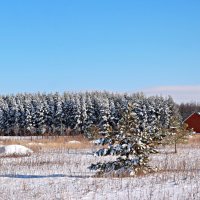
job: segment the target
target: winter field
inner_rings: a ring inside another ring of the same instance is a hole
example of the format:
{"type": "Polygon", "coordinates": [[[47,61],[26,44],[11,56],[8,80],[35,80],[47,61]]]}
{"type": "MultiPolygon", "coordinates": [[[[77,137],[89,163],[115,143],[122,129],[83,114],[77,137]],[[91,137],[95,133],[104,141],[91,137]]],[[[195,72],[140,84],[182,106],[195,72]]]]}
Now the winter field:
{"type": "Polygon", "coordinates": [[[59,137],[55,138],[29,137],[0,137],[0,147],[4,147],[16,144],[26,146],[34,152],[23,155],[7,155],[0,153],[0,200],[19,199],[23,200],[36,199],[52,199],[81,200],[106,199],[110,200],[114,199],[116,200],[127,199],[134,200],[141,199],[151,200],[171,199],[175,200],[200,199],[200,136],[194,136],[190,139],[188,144],[180,144],[178,147],[178,153],[174,155],[172,146],[159,148],[160,153],[151,157],[151,165],[157,166],[159,172],[132,178],[123,177],[115,178],[111,177],[99,178],[93,178],[94,172],[89,171],[87,168],[90,164],[98,161],[115,159],[112,157],[94,157],[93,153],[96,147],[92,144],[80,137],[59,137]]]}

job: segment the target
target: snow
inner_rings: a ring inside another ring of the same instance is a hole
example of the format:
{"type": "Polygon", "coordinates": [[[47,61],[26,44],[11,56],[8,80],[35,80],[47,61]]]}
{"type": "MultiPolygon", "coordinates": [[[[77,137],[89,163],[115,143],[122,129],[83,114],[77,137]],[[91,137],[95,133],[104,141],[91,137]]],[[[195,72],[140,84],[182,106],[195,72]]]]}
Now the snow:
{"type": "Polygon", "coordinates": [[[9,200],[14,199],[41,200],[45,199],[96,200],[110,200],[114,199],[119,200],[123,199],[146,200],[152,199],[157,200],[164,199],[171,200],[182,199],[180,200],[195,199],[200,199],[200,175],[199,171],[200,161],[200,149],[198,145],[194,147],[186,146],[178,146],[178,153],[174,155],[172,147],[168,147],[159,149],[160,154],[151,156],[151,165],[158,167],[158,172],[139,177],[119,178],[108,177],[102,178],[93,178],[94,173],[87,168],[92,163],[103,161],[110,161],[115,160],[115,156],[101,157],[94,157],[92,154],[92,149],[61,149],[53,150],[44,149],[38,152],[35,152],[28,157],[4,157],[0,159],[0,199],[5,199],[9,200]]]}
{"type": "Polygon", "coordinates": [[[81,144],[81,142],[74,140],[67,142],[69,144],[81,144]]]}
{"type": "Polygon", "coordinates": [[[41,143],[37,143],[31,142],[27,144],[30,145],[41,145],[41,146],[45,144],[41,143]]]}
{"type": "Polygon", "coordinates": [[[4,145],[6,146],[1,146],[0,149],[0,156],[4,156],[19,155],[21,156],[25,155],[29,155],[34,152],[30,149],[21,145],[4,145]]]}

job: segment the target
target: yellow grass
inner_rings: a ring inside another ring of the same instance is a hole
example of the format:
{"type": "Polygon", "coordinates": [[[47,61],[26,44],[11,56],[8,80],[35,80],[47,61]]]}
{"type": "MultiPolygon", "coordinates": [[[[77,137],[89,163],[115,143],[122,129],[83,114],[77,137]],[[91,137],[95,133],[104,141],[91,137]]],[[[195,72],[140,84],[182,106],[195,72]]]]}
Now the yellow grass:
{"type": "Polygon", "coordinates": [[[200,145],[200,134],[196,134],[194,135],[190,138],[188,142],[190,143],[188,144],[195,145],[200,145]]]}
{"type": "Polygon", "coordinates": [[[9,139],[0,141],[0,145],[11,145],[13,144],[18,145],[22,145],[27,147],[33,150],[34,151],[38,151],[42,149],[84,149],[91,148],[93,147],[93,143],[92,145],[89,140],[80,135],[76,136],[63,136],[49,137],[45,137],[37,139],[14,139],[13,141],[10,137],[9,139]],[[81,143],[68,143],[71,141],[76,141],[81,143]]]}

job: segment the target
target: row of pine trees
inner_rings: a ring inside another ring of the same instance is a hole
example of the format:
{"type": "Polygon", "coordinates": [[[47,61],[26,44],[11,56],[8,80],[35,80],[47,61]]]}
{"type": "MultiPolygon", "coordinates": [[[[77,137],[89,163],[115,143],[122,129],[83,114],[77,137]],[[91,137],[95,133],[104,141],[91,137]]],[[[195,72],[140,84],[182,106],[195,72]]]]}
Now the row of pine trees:
{"type": "Polygon", "coordinates": [[[73,93],[67,92],[62,94],[56,93],[47,94],[43,93],[29,94],[23,94],[0,96],[0,131],[1,135],[6,135],[10,136],[19,135],[65,135],[71,133],[75,134],[80,133],[84,134],[86,137],[91,138],[95,137],[95,131],[106,135],[109,127],[115,129],[128,105],[128,101],[134,103],[133,115],[137,116],[137,121],[136,128],[141,131],[146,130],[150,133],[154,132],[162,127],[163,128],[168,128],[172,125],[174,117],[178,115],[176,106],[171,97],[165,98],[157,96],[153,97],[146,97],[142,94],[118,94],[106,92],[91,92],[73,93]]]}

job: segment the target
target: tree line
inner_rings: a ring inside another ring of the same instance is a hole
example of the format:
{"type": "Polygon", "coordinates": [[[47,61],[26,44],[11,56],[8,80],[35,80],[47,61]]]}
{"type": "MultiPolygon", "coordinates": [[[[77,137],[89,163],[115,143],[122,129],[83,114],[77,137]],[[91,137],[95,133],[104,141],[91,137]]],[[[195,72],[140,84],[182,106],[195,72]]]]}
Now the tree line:
{"type": "Polygon", "coordinates": [[[139,93],[135,94],[120,94],[105,92],[86,92],[74,93],[66,92],[62,94],[56,93],[45,94],[45,93],[28,94],[30,93],[11,95],[6,95],[0,96],[0,134],[12,136],[15,135],[65,135],[73,132],[74,134],[81,133],[90,138],[94,137],[95,132],[106,133],[108,127],[115,128],[122,117],[124,111],[127,107],[127,102],[131,101],[135,104],[134,113],[141,119],[137,123],[138,128],[143,129],[147,126],[150,132],[155,130],[161,127],[166,128],[170,126],[172,116],[177,115],[177,107],[171,97],[165,98],[156,96],[152,97],[146,97],[142,94],[139,93]],[[144,118],[141,116],[147,116],[144,118]]]}
{"type": "Polygon", "coordinates": [[[200,103],[196,103],[193,102],[189,103],[181,103],[179,106],[179,111],[183,121],[193,113],[196,112],[200,112],[200,103]]]}

